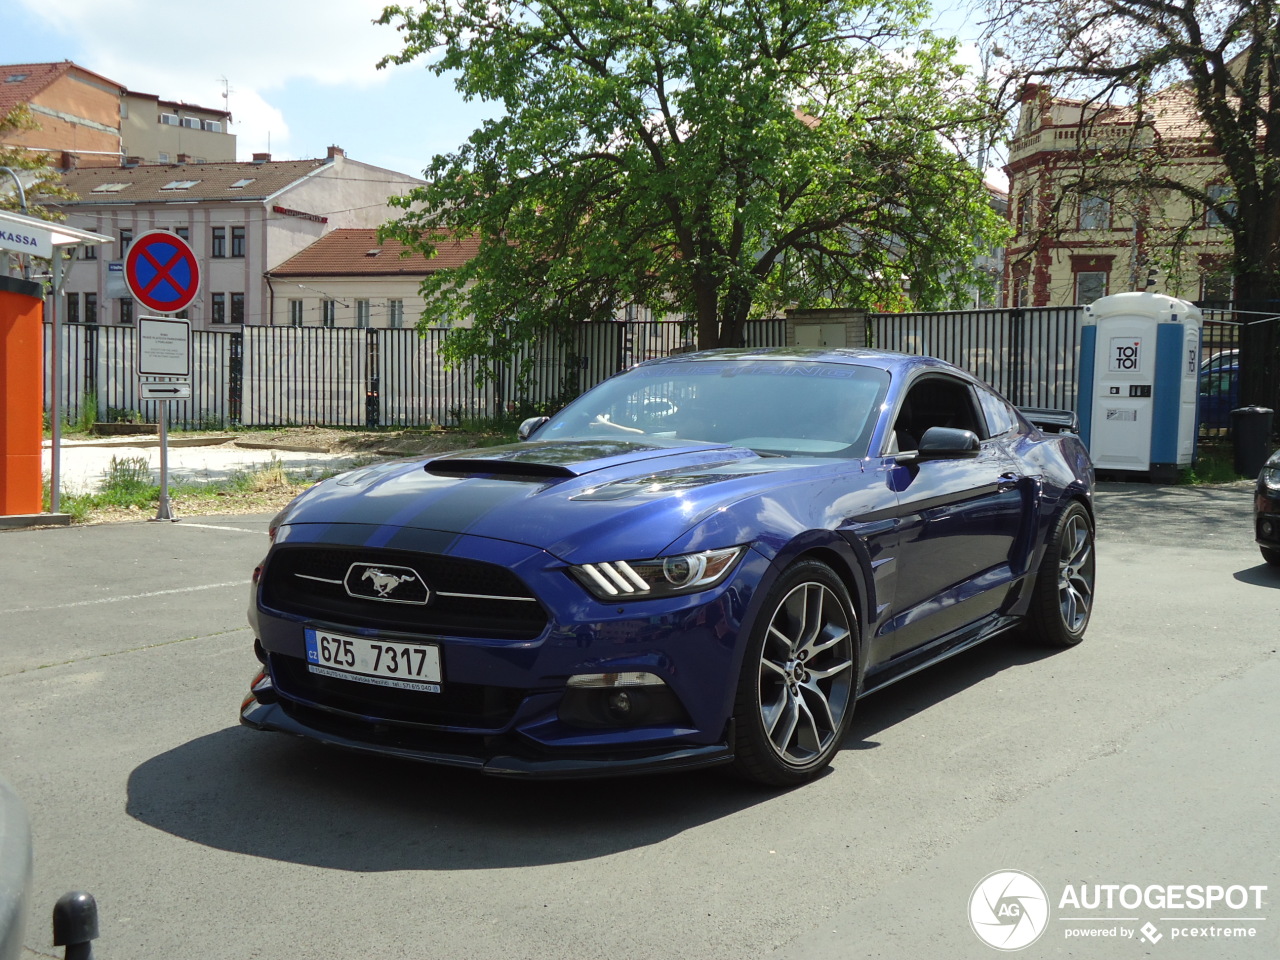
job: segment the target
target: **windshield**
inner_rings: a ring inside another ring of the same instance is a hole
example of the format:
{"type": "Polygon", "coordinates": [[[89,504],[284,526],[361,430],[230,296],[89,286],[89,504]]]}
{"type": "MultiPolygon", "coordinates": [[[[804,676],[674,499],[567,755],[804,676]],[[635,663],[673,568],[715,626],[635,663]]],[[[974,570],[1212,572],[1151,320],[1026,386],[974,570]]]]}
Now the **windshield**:
{"type": "Polygon", "coordinates": [[[640,436],[667,439],[728,443],[771,455],[863,458],[888,388],[889,376],[884,370],[841,363],[754,359],[750,360],[704,360],[641,366],[598,385],[553,417],[534,437],[539,440],[640,436]]]}

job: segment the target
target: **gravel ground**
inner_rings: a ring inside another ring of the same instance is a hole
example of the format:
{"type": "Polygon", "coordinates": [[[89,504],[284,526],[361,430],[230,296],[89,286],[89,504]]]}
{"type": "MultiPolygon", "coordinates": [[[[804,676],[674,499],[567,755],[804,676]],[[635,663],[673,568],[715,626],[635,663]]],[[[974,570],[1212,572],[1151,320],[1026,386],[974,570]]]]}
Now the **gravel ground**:
{"type": "MultiPolygon", "coordinates": [[[[171,479],[200,483],[230,479],[234,474],[254,473],[253,489],[171,497],[173,513],[176,517],[236,513],[261,513],[279,509],[318,478],[355,465],[388,458],[420,456],[504,442],[501,436],[457,431],[411,431],[369,432],[316,427],[301,427],[223,435],[175,434],[170,436],[169,465],[171,479]]],[[[61,454],[61,489],[66,495],[98,490],[113,458],[145,459],[155,479],[159,477],[159,447],[155,436],[116,438],[77,438],[65,440],[61,454]]],[[[142,508],[94,508],[85,522],[115,522],[146,519],[151,512],[142,508]]],[[[51,450],[44,448],[44,467],[47,475],[51,465],[51,450]]]]}

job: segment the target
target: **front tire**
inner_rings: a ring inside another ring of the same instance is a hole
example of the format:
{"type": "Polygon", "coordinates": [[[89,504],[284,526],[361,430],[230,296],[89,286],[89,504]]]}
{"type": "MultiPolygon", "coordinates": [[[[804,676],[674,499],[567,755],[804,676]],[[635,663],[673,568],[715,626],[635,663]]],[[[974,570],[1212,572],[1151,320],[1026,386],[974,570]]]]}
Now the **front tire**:
{"type": "Polygon", "coordinates": [[[1095,575],[1094,529],[1088,512],[1078,501],[1073,501],[1062,513],[1047,544],[1038,573],[1024,633],[1031,641],[1043,645],[1061,648],[1074,646],[1082,640],[1093,608],[1095,575]]]}
{"type": "Polygon", "coordinates": [[[856,693],[856,660],[859,633],[856,615],[845,585],[830,567],[810,559],[791,566],[769,591],[749,635],[735,702],[735,772],[756,782],[773,786],[794,786],[809,781],[828,765],[842,744],[851,721],[856,693]]]}
{"type": "Polygon", "coordinates": [[[1260,551],[1263,558],[1266,563],[1273,566],[1280,566],[1280,550],[1266,547],[1259,547],[1260,551]]]}

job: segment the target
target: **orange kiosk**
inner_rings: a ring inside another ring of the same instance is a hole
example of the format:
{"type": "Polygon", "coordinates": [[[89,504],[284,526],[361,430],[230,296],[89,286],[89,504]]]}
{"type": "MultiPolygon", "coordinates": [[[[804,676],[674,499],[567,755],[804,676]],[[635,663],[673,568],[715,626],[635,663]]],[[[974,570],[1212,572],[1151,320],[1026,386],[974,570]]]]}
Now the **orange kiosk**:
{"type": "Polygon", "coordinates": [[[0,275],[0,516],[31,515],[42,511],[42,470],[41,466],[43,385],[43,287],[37,282],[0,275]]]}

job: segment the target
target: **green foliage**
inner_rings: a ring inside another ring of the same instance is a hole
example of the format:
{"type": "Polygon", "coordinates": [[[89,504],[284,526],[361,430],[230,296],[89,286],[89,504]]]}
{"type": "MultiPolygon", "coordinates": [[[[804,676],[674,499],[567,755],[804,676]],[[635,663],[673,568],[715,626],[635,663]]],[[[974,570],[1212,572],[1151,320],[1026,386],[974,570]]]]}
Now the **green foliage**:
{"type": "Polygon", "coordinates": [[[956,45],[920,29],[926,8],[913,0],[688,0],[680,3],[583,0],[429,0],[423,7],[389,7],[380,19],[401,31],[405,47],[383,64],[426,58],[429,70],[454,76],[461,93],[504,106],[503,116],[485,123],[455,152],[432,159],[425,186],[396,201],[404,213],[385,232],[427,253],[457,239],[478,238],[479,254],[462,266],[438,270],[421,287],[427,303],[421,326],[453,325],[468,317],[475,325],[452,330],[445,347],[449,360],[509,361],[524,344],[550,344],[576,322],[609,320],[631,302],[696,325],[699,346],[738,345],[747,319],[829,303],[870,307],[909,298],[921,309],[953,305],[976,278],[974,259],[1002,238],[1004,230],[978,174],[960,155],[963,142],[989,132],[990,118],[953,58],[956,45]]]}
{"type": "MultiPolygon", "coordinates": [[[[6,146],[16,134],[37,131],[40,127],[26,104],[18,104],[6,115],[0,117],[0,165],[19,172],[26,192],[28,215],[48,220],[63,220],[65,215],[40,203],[60,199],[75,199],[75,195],[61,185],[59,174],[49,166],[47,155],[30,151],[19,146],[6,146]],[[32,171],[30,175],[22,176],[21,171],[32,171]]],[[[20,198],[9,176],[0,174],[0,209],[19,211],[20,198]]]]}

